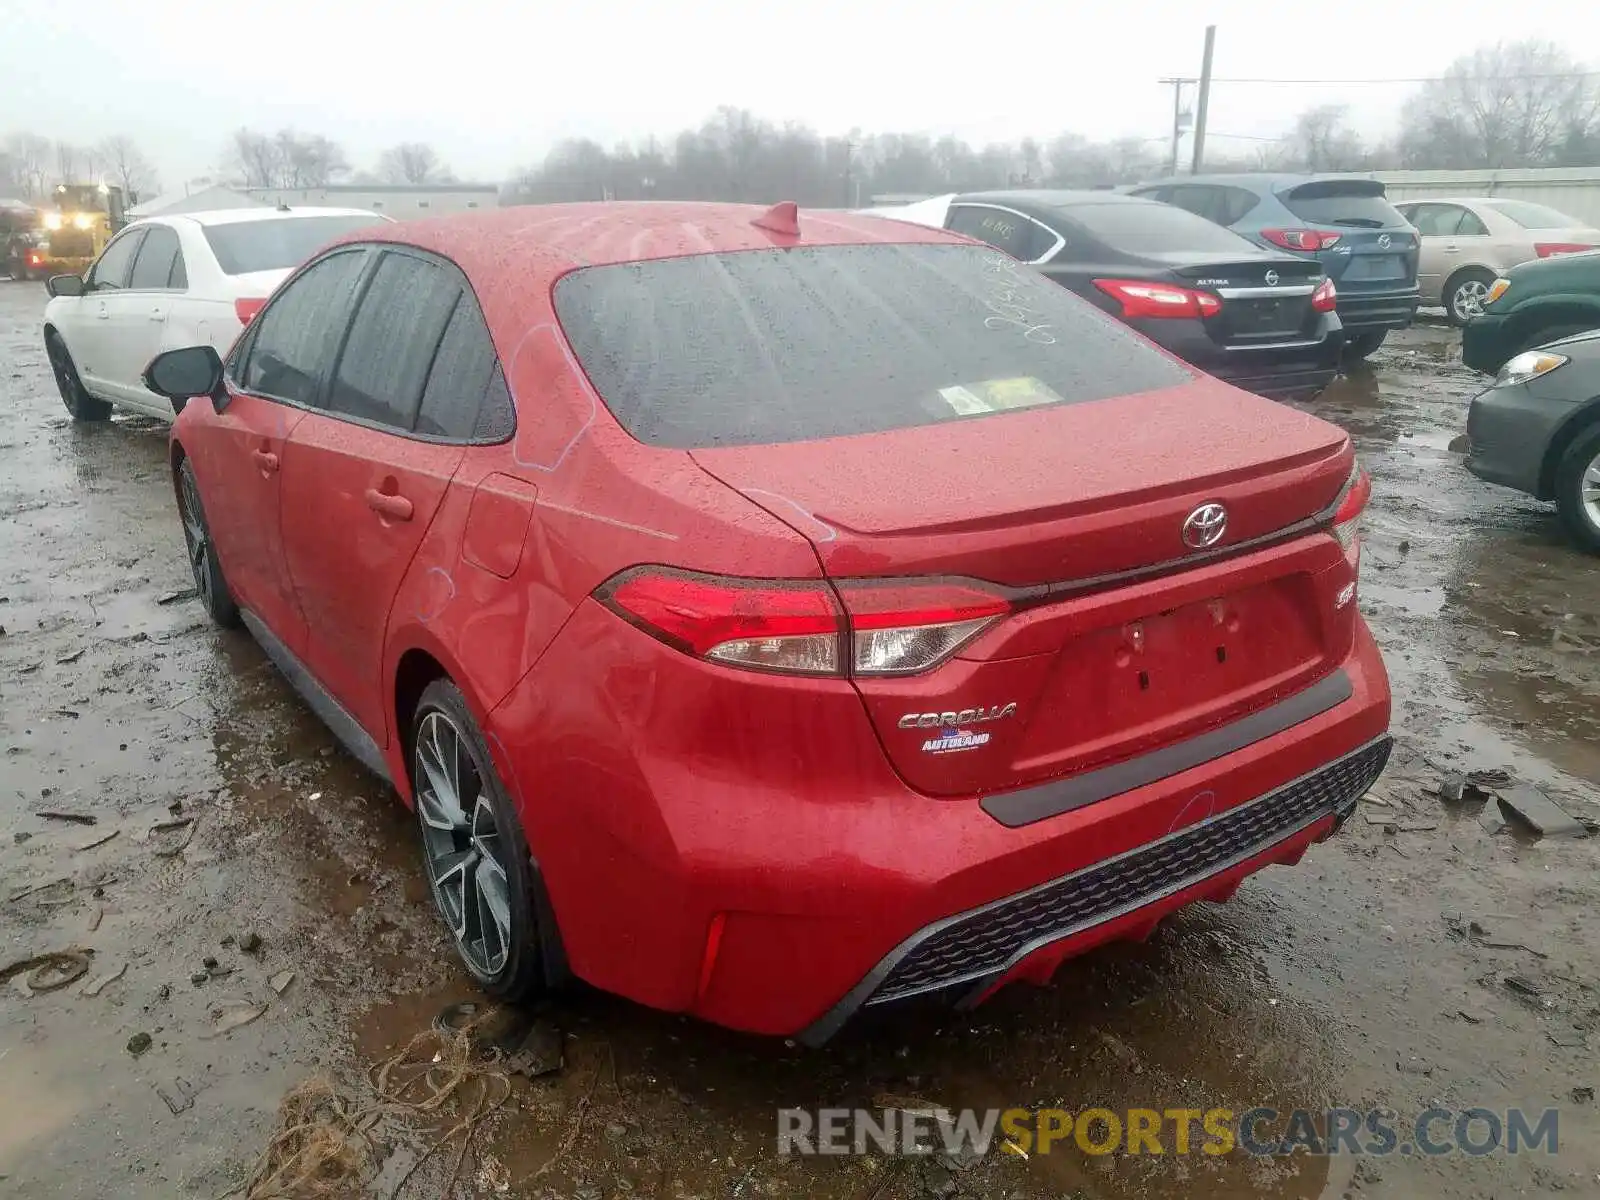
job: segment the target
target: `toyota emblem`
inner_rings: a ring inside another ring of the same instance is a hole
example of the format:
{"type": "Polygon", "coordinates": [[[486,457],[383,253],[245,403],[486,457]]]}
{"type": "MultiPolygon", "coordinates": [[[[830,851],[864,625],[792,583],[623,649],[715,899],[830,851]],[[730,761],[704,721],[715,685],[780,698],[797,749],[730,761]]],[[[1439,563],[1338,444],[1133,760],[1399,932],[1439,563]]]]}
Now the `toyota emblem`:
{"type": "Polygon", "coordinates": [[[1268,286],[1275,286],[1279,283],[1280,277],[1278,273],[1274,270],[1268,270],[1264,276],[1265,282],[1268,286]]]}
{"type": "Polygon", "coordinates": [[[1384,233],[1379,236],[1377,240],[1377,244],[1380,249],[1386,249],[1390,248],[1392,241],[1391,235],[1384,233]]]}
{"type": "Polygon", "coordinates": [[[1187,547],[1197,550],[1209,548],[1218,543],[1225,534],[1227,526],[1227,511],[1220,503],[1207,503],[1193,510],[1186,519],[1182,527],[1182,540],[1187,547]]]}

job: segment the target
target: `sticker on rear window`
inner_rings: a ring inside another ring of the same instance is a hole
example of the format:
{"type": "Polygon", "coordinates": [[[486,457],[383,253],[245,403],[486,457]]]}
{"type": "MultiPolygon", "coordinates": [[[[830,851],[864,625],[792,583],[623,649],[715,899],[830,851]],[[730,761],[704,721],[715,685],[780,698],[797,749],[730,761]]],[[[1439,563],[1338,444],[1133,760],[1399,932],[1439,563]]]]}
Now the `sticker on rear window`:
{"type": "Polygon", "coordinates": [[[957,415],[966,416],[1059,403],[1063,399],[1039,379],[1032,377],[1011,377],[939,388],[939,395],[957,415]]]}

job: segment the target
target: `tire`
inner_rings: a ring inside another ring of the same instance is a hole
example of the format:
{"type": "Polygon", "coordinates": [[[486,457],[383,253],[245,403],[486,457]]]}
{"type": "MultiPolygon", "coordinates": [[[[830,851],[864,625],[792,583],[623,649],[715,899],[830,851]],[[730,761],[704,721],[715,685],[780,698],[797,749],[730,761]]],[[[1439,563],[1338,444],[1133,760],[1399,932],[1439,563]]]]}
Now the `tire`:
{"type": "Polygon", "coordinates": [[[1351,334],[1345,343],[1343,354],[1346,360],[1364,360],[1382,346],[1389,331],[1385,329],[1351,334]]]}
{"type": "Polygon", "coordinates": [[[1575,542],[1590,553],[1600,555],[1600,422],[1592,422],[1567,449],[1557,469],[1555,485],[1555,496],[1559,514],[1575,542]]]}
{"type": "Polygon", "coordinates": [[[1496,277],[1493,273],[1481,268],[1468,268],[1459,272],[1448,280],[1442,297],[1447,321],[1458,328],[1482,313],[1483,303],[1496,277]]]}
{"type": "Polygon", "coordinates": [[[1510,357],[1574,334],[1585,332],[1597,326],[1590,324],[1564,324],[1535,330],[1523,339],[1517,351],[1510,357]]]}
{"type": "Polygon", "coordinates": [[[459,689],[445,678],[427,685],[413,715],[409,750],[417,816],[430,892],[463,964],[483,990],[504,1001],[526,1002],[546,991],[545,933],[539,923],[544,912],[527,842],[513,804],[495,772],[487,744],[459,689]]]}
{"type": "Polygon", "coordinates": [[[112,411],[111,404],[90,395],[84,387],[69,352],[59,336],[52,331],[46,334],[46,350],[61,397],[68,412],[76,422],[99,422],[109,418],[112,411]]]}
{"type": "Polygon", "coordinates": [[[208,614],[217,625],[224,628],[237,628],[241,622],[238,608],[225,579],[204,511],[192,463],[186,458],[179,467],[175,477],[180,518],[183,524],[187,554],[196,588],[208,614]]]}

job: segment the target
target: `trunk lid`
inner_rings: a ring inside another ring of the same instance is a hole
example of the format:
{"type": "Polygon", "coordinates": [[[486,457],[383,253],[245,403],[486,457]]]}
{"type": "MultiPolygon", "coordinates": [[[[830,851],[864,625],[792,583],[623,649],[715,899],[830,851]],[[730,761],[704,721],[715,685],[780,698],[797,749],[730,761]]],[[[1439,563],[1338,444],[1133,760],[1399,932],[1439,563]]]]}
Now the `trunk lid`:
{"type": "Polygon", "coordinates": [[[1214,292],[1223,300],[1222,312],[1206,321],[1207,332],[1220,344],[1241,347],[1315,337],[1319,319],[1311,304],[1312,294],[1326,273],[1315,261],[1264,256],[1258,258],[1187,264],[1174,270],[1173,275],[1182,284],[1214,292]]]}
{"type": "Polygon", "coordinates": [[[1386,199],[1385,187],[1380,181],[1356,178],[1314,179],[1285,190],[1278,196],[1287,208],[1312,228],[1340,234],[1340,242],[1316,255],[1342,292],[1393,291],[1416,285],[1421,237],[1386,199]]]}
{"type": "Polygon", "coordinates": [[[1352,575],[1334,539],[1316,532],[1275,542],[1272,535],[1325,512],[1348,479],[1353,453],[1341,429],[1203,377],[1177,388],[958,423],[788,445],[724,447],[691,451],[702,468],[808,537],[829,577],[959,576],[1003,586],[1018,607],[945,663],[919,675],[854,681],[891,760],[910,785],[929,794],[964,795],[1004,790],[1124,758],[1262,707],[1324,676],[1349,650],[1352,605],[1336,612],[1331,596],[1352,575]],[[1227,508],[1227,531],[1213,549],[1196,552],[1183,541],[1185,518],[1208,502],[1227,508]],[[1269,543],[1226,555],[1241,542],[1269,543]]]}

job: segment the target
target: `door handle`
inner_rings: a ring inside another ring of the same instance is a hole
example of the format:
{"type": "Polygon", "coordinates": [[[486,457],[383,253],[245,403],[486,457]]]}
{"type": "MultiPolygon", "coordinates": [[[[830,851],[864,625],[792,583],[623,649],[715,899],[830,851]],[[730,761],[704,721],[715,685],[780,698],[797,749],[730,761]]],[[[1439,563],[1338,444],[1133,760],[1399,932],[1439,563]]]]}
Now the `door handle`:
{"type": "Polygon", "coordinates": [[[109,314],[107,305],[101,301],[97,311],[97,318],[102,320],[109,319],[109,314]]]}
{"type": "Polygon", "coordinates": [[[369,507],[379,514],[398,521],[408,521],[412,519],[414,510],[412,502],[404,496],[386,493],[369,487],[364,494],[369,507]]]}
{"type": "Polygon", "coordinates": [[[1459,253],[1459,245],[1452,244],[1444,247],[1445,252],[1450,253],[1459,253]]]}
{"type": "Polygon", "coordinates": [[[165,311],[158,307],[151,310],[150,315],[150,320],[158,322],[165,321],[165,311]]]}
{"type": "Polygon", "coordinates": [[[260,449],[253,449],[250,454],[260,470],[266,473],[276,473],[279,468],[279,457],[274,453],[260,449]]]}

